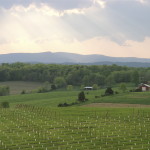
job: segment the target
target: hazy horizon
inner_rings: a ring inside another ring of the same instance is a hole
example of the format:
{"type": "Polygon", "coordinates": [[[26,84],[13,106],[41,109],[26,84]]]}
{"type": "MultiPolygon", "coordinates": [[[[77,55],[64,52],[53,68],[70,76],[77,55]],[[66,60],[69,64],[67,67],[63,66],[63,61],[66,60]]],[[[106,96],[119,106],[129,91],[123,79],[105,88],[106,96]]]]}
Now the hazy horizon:
{"type": "MultiPolygon", "coordinates": [[[[0,55],[4,55],[15,54],[34,54],[47,53],[66,53],[70,54],[68,53],[72,54],[83,55],[87,56],[90,55],[88,56],[93,55],[99,55],[108,57],[112,57],[116,58],[115,57],[115,56],[104,55],[100,54],[81,54],[73,52],[62,52],[64,51],[60,52],[62,51],[58,52],[47,51],[43,51],[41,52],[17,52],[19,53],[15,52],[14,53],[12,52],[13,53],[8,53],[0,54],[0,55]]],[[[146,59],[150,59],[150,58],[138,57],[129,57],[131,56],[127,57],[122,57],[124,56],[121,57],[119,58],[141,58],[146,59]]],[[[118,58],[120,57],[117,57],[116,57],[117,59],[118,58]]]]}
{"type": "Polygon", "coordinates": [[[23,1],[17,0],[2,0],[0,3],[0,22],[1,26],[0,33],[0,54],[17,53],[35,53],[51,51],[52,52],[66,52],[87,55],[92,54],[96,54],[114,57],[127,57],[150,58],[150,32],[149,28],[150,26],[150,1],[148,0],[84,0],[46,0],[48,1],[38,0],[23,1]]]}

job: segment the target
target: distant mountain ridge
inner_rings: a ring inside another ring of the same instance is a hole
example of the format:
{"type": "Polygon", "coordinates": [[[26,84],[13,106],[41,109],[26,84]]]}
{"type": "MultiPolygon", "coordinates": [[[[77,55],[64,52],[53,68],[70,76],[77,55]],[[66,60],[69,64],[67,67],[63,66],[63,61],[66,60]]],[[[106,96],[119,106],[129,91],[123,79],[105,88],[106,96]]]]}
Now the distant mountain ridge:
{"type": "Polygon", "coordinates": [[[51,63],[62,64],[66,63],[80,64],[81,63],[96,64],[94,65],[99,64],[106,62],[109,64],[108,62],[115,63],[120,62],[129,64],[130,62],[135,63],[139,63],[148,64],[146,65],[150,66],[150,59],[145,58],[127,57],[113,57],[101,55],[96,54],[90,55],[83,55],[72,53],[58,52],[54,53],[50,52],[44,52],[42,53],[16,53],[4,54],[0,54],[0,63],[13,63],[17,62],[32,63],[51,63]]]}

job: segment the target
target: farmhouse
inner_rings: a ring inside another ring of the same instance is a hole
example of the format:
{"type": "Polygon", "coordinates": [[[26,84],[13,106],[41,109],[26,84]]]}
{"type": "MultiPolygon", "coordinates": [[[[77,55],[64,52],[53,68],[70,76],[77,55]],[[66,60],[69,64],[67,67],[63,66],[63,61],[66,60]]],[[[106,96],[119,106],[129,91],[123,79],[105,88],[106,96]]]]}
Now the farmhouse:
{"type": "Polygon", "coordinates": [[[84,87],[84,90],[93,90],[93,87],[84,87]]]}
{"type": "Polygon", "coordinates": [[[141,83],[138,88],[139,89],[144,92],[145,91],[150,91],[150,85],[141,83]]]}

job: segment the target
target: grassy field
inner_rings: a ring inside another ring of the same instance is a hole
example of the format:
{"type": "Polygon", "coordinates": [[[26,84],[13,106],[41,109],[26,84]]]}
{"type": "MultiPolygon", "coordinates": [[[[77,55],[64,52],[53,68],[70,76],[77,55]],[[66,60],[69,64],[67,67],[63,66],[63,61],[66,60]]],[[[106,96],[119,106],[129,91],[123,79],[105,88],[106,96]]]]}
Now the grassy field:
{"type": "Polygon", "coordinates": [[[48,109],[41,107],[35,107],[24,105],[18,105],[17,109],[0,109],[0,116],[1,120],[0,125],[0,150],[15,150],[19,149],[36,150],[64,150],[68,149],[79,150],[96,150],[100,149],[105,150],[128,150],[132,149],[141,150],[148,150],[150,146],[150,127],[150,109],[135,109],[131,108],[115,109],[108,109],[104,108],[100,109],[96,108],[82,108],[80,107],[56,109],[48,109]]]}
{"type": "Polygon", "coordinates": [[[27,92],[29,92],[42,86],[43,84],[44,83],[36,82],[31,82],[17,81],[8,81],[6,82],[0,82],[0,86],[5,85],[9,86],[10,88],[10,94],[13,95],[11,94],[15,95],[13,94],[19,94],[24,90],[27,92]]]}
{"type": "Polygon", "coordinates": [[[142,107],[138,108],[114,108],[82,107],[82,105],[93,103],[105,103],[138,104],[143,104],[150,105],[150,92],[133,93],[121,93],[116,95],[96,98],[97,97],[104,93],[104,90],[93,91],[85,92],[86,96],[89,100],[87,102],[69,107],[58,108],[57,105],[64,102],[71,103],[76,101],[79,91],[57,91],[46,93],[39,93],[20,95],[0,96],[0,102],[7,101],[10,103],[10,108],[6,109],[0,109],[0,150],[36,150],[84,150],[133,150],[150,150],[150,108],[146,108],[142,107]]]}
{"type": "MultiPolygon", "coordinates": [[[[81,91],[52,91],[54,92],[44,93],[39,93],[27,94],[19,95],[1,96],[0,98],[0,102],[5,101],[11,102],[10,103],[11,107],[15,107],[16,104],[28,104],[37,106],[50,107],[58,107],[56,106],[60,103],[70,103],[75,102],[78,98],[78,93],[81,91]]],[[[85,95],[88,100],[88,101],[82,104],[97,103],[111,103],[138,104],[143,104],[150,105],[150,92],[133,92],[123,93],[111,96],[101,97],[101,93],[102,95],[104,92],[103,88],[102,90],[100,90],[85,92],[85,95]],[[100,96],[99,98],[95,98],[95,96],[100,96]]]]}

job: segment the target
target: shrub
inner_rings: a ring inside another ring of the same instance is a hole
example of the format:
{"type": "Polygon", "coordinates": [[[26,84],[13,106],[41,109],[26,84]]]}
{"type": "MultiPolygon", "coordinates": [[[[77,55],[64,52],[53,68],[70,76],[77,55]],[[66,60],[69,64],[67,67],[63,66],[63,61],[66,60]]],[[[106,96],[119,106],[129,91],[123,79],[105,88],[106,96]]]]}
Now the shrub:
{"type": "Polygon", "coordinates": [[[9,95],[10,90],[8,86],[1,86],[0,89],[0,96],[4,96],[9,95]]]}
{"type": "Polygon", "coordinates": [[[44,93],[52,91],[51,90],[51,86],[49,82],[47,81],[46,81],[43,86],[38,89],[37,92],[40,93],[44,93]]]}
{"type": "Polygon", "coordinates": [[[115,91],[115,94],[119,94],[119,92],[117,91],[115,91]]]}
{"type": "Polygon", "coordinates": [[[138,88],[137,89],[136,88],[134,92],[142,92],[142,89],[138,88]]]}
{"type": "Polygon", "coordinates": [[[70,105],[67,103],[62,104],[65,106],[63,107],[66,107],[70,105]]]}
{"type": "Polygon", "coordinates": [[[2,108],[9,108],[9,102],[2,102],[1,105],[2,108]]]}
{"type": "Polygon", "coordinates": [[[54,84],[51,85],[51,90],[56,90],[56,85],[54,84]]]}
{"type": "Polygon", "coordinates": [[[114,93],[114,92],[111,87],[108,87],[105,92],[105,96],[109,95],[113,95],[114,93]]]}
{"type": "Polygon", "coordinates": [[[73,90],[73,86],[72,85],[68,85],[67,88],[68,92],[69,91],[73,90]]]}
{"type": "Polygon", "coordinates": [[[100,96],[95,96],[95,98],[100,98],[100,96]]]}
{"type": "Polygon", "coordinates": [[[59,102],[58,107],[63,107],[63,105],[64,104],[60,103],[59,102]]]}
{"type": "Polygon", "coordinates": [[[71,104],[65,103],[61,104],[63,103],[59,103],[58,106],[59,107],[66,107],[78,104],[78,102],[72,102],[71,104]]]}
{"type": "Polygon", "coordinates": [[[45,88],[46,87],[41,87],[36,91],[39,93],[45,93],[50,91],[45,88]]]}
{"type": "Polygon", "coordinates": [[[22,90],[21,94],[26,94],[26,91],[24,90],[22,90]]]}
{"type": "Polygon", "coordinates": [[[119,88],[121,88],[119,89],[123,92],[126,92],[127,88],[125,83],[121,83],[119,88]]]}

